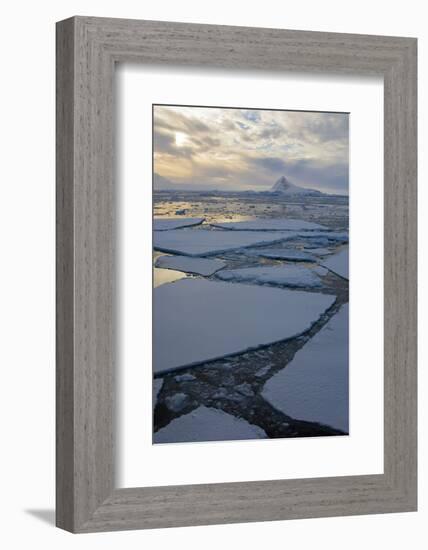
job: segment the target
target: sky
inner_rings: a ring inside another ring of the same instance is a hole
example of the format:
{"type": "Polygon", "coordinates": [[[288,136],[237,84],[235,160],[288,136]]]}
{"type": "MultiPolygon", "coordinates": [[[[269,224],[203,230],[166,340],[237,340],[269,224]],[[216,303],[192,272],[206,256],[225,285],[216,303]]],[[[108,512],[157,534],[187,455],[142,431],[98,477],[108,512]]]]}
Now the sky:
{"type": "Polygon", "coordinates": [[[292,183],[329,193],[348,194],[348,183],[349,115],[342,113],[331,113],[169,106],[153,106],[154,189],[175,188],[197,190],[264,191],[269,190],[282,175],[286,176],[292,183]]]}

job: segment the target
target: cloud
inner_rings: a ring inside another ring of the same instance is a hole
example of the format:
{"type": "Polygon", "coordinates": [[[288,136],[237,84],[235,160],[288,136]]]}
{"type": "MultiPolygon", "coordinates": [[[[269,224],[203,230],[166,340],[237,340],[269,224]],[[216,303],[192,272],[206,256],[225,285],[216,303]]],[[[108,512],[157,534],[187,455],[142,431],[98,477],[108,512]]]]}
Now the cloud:
{"type": "Polygon", "coordinates": [[[239,127],[240,128],[243,130],[249,130],[250,128],[250,126],[239,121],[236,122],[236,123],[239,127]]]}
{"type": "Polygon", "coordinates": [[[273,157],[262,157],[260,158],[256,158],[249,160],[254,164],[262,168],[270,171],[274,173],[280,173],[285,172],[287,168],[287,164],[281,158],[273,157]]]}
{"type": "Polygon", "coordinates": [[[300,160],[287,166],[287,172],[292,179],[293,177],[297,184],[301,184],[304,186],[311,186],[317,189],[347,194],[349,186],[349,172],[347,163],[341,163],[326,165],[322,164],[319,160],[300,160]]]}
{"type": "Polygon", "coordinates": [[[162,128],[174,131],[178,131],[178,130],[189,133],[210,132],[210,127],[198,118],[197,109],[192,112],[192,108],[186,108],[163,106],[154,106],[154,126],[158,128],[162,128]]]}
{"type": "Polygon", "coordinates": [[[156,129],[153,134],[154,146],[154,150],[157,152],[164,152],[175,153],[174,146],[175,142],[175,138],[173,134],[167,133],[159,129],[156,129]]]}
{"type": "Polygon", "coordinates": [[[257,123],[258,122],[260,121],[261,116],[259,111],[255,110],[245,110],[247,111],[242,111],[242,115],[246,120],[257,123]]]}
{"type": "Polygon", "coordinates": [[[285,129],[281,126],[277,124],[271,124],[270,126],[263,129],[258,135],[260,139],[264,140],[269,140],[278,138],[286,134],[285,129]]]}
{"type": "Polygon", "coordinates": [[[344,116],[343,114],[326,114],[328,115],[320,116],[315,119],[313,125],[309,125],[308,130],[318,137],[321,142],[333,141],[347,139],[349,129],[348,116],[344,116]]]}
{"type": "Polygon", "coordinates": [[[160,154],[164,154],[168,155],[173,158],[188,158],[192,156],[193,152],[193,147],[185,145],[179,147],[176,142],[175,134],[166,133],[162,131],[155,130],[153,136],[153,141],[154,149],[155,153],[160,154]]]}
{"type": "Polygon", "coordinates": [[[348,163],[325,164],[319,159],[303,159],[286,161],[280,158],[270,157],[248,159],[250,163],[265,171],[271,172],[278,179],[282,174],[290,179],[296,184],[305,187],[309,187],[330,192],[336,192],[347,193],[349,184],[348,163]]]}
{"type": "Polygon", "coordinates": [[[297,184],[332,192],[346,192],[348,184],[348,114],[218,108],[154,106],[154,168],[158,174],[169,179],[178,185],[225,189],[265,189],[271,186],[278,177],[284,174],[297,184]]]}

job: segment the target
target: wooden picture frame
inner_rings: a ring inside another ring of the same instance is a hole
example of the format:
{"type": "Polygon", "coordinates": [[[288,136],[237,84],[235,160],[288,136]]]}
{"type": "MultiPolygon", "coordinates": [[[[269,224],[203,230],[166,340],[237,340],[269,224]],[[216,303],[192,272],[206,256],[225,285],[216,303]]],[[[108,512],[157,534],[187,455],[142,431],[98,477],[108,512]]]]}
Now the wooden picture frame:
{"type": "Polygon", "coordinates": [[[407,38],[114,19],[75,17],[57,23],[57,448],[57,526],[73,532],[85,532],[258,521],[376,513],[415,511],[417,506],[416,265],[416,218],[417,110],[416,39],[407,38]],[[115,214],[113,96],[115,62],[232,68],[259,71],[335,72],[341,74],[381,75],[384,80],[384,221],[385,225],[384,304],[384,474],[340,477],[118,489],[114,485],[115,449],[114,389],[115,343],[115,214]]]}

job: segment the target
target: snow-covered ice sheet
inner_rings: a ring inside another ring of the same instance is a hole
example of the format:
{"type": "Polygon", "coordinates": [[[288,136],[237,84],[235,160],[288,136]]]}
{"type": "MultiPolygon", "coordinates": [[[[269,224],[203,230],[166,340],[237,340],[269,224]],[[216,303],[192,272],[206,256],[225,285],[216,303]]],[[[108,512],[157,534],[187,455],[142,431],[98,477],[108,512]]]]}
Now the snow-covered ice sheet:
{"type": "Polygon", "coordinates": [[[269,249],[258,248],[254,249],[246,249],[245,253],[252,256],[258,256],[266,258],[275,259],[287,260],[292,261],[315,262],[317,261],[317,257],[307,252],[301,250],[293,249],[269,249]]]}
{"type": "Polygon", "coordinates": [[[204,276],[209,276],[226,266],[226,262],[221,260],[200,258],[184,256],[160,256],[156,261],[156,267],[161,268],[171,269],[188,273],[196,274],[204,276]]]}
{"type": "Polygon", "coordinates": [[[349,249],[350,248],[346,247],[341,250],[332,256],[331,256],[322,262],[322,265],[331,271],[343,278],[349,279],[349,249]]]}
{"type": "Polygon", "coordinates": [[[328,270],[325,268],[319,265],[313,267],[313,271],[319,275],[322,276],[324,276],[328,274],[328,270]]]}
{"type": "Polygon", "coordinates": [[[200,406],[189,414],[183,415],[171,421],[168,425],[161,429],[153,435],[153,439],[154,443],[171,443],[186,442],[217,441],[255,439],[267,438],[267,435],[263,429],[248,422],[217,409],[200,406]]]}
{"type": "Polygon", "coordinates": [[[283,265],[279,266],[261,266],[245,268],[241,268],[232,270],[224,270],[218,273],[217,277],[225,281],[248,282],[262,284],[274,284],[295,287],[322,287],[322,282],[314,271],[305,267],[293,265],[283,265]]]}
{"type": "Polygon", "coordinates": [[[314,254],[318,256],[323,256],[330,255],[334,252],[333,251],[327,248],[323,247],[321,248],[311,248],[310,251],[311,254],[314,254]]]}
{"type": "Polygon", "coordinates": [[[210,225],[230,230],[247,231],[280,231],[289,230],[293,231],[310,230],[320,230],[328,228],[319,224],[302,220],[294,219],[268,219],[261,218],[253,220],[247,221],[213,223],[212,221],[210,225]]]}
{"type": "Polygon", "coordinates": [[[244,351],[296,336],[306,331],[335,300],[334,296],[309,292],[297,291],[252,285],[225,283],[201,279],[187,278],[155,289],[153,306],[154,314],[154,372],[158,373],[170,371],[188,365],[192,365],[244,351]]]}
{"type": "Polygon", "coordinates": [[[153,245],[156,250],[174,254],[180,254],[188,256],[207,256],[240,249],[251,246],[261,245],[265,245],[288,240],[295,238],[297,234],[296,232],[273,232],[239,231],[201,230],[183,229],[181,230],[175,230],[159,232],[154,232],[153,245]]]}
{"type": "Polygon", "coordinates": [[[295,419],[321,423],[348,433],[348,330],[349,326],[348,317],[348,306],[346,303],[333,318],[301,349],[296,354],[292,361],[282,370],[268,380],[263,389],[262,396],[276,408],[295,419]]]}
{"type": "Polygon", "coordinates": [[[165,231],[177,229],[185,227],[193,226],[202,224],[205,219],[203,218],[154,218],[153,222],[154,230],[157,231],[165,231]]]}

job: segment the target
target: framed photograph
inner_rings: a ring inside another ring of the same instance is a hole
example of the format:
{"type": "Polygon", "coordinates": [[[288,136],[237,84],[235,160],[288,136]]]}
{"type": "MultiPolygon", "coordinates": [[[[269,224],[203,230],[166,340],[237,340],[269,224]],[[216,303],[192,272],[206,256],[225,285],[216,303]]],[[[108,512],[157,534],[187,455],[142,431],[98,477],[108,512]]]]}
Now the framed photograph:
{"type": "Polygon", "coordinates": [[[411,511],[417,508],[416,337],[416,162],[417,156],[416,39],[407,38],[80,17],[57,23],[57,526],[73,533],[411,511]]]}
{"type": "Polygon", "coordinates": [[[348,218],[349,113],[297,111],[170,105],[153,105],[154,253],[153,333],[154,411],[153,444],[162,443],[349,435],[348,362],[349,243],[348,218]],[[318,189],[301,186],[315,180],[318,189]]]}

